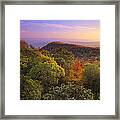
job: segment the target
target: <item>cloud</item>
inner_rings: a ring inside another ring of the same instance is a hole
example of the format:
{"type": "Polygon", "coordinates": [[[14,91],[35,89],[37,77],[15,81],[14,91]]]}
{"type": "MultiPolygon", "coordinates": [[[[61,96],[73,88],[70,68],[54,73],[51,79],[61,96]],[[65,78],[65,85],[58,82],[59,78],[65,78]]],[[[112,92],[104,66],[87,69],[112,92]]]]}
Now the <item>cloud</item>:
{"type": "Polygon", "coordinates": [[[66,39],[84,39],[93,40],[93,41],[97,39],[98,41],[100,36],[99,35],[100,31],[99,24],[98,26],[92,25],[70,25],[72,26],[65,24],[59,24],[43,23],[26,22],[26,24],[24,21],[22,25],[21,23],[21,38],[45,38],[66,39]]]}
{"type": "Polygon", "coordinates": [[[95,40],[99,40],[99,30],[93,31],[89,30],[91,31],[86,32],[74,31],[66,31],[68,32],[62,31],[57,31],[43,32],[29,32],[27,31],[21,32],[21,38],[45,38],[49,39],[47,38],[60,39],[79,39],[77,40],[83,39],[95,41],[95,40]]]}
{"type": "Polygon", "coordinates": [[[33,23],[30,25],[39,26],[37,27],[42,27],[47,28],[45,27],[51,28],[55,28],[60,29],[63,28],[61,29],[72,30],[96,30],[96,27],[94,26],[71,26],[60,24],[55,24],[41,23],[33,23]]]}

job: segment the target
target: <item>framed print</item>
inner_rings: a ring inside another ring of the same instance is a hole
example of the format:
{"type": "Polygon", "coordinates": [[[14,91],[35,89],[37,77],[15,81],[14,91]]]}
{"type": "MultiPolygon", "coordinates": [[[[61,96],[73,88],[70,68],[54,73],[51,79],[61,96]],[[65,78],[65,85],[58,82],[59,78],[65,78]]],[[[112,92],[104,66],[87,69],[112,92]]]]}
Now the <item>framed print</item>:
{"type": "Polygon", "coordinates": [[[1,44],[1,118],[4,119],[119,119],[119,42],[119,2],[111,0],[109,1],[105,0],[101,1],[59,1],[54,1],[5,1],[1,2],[1,44]]]}

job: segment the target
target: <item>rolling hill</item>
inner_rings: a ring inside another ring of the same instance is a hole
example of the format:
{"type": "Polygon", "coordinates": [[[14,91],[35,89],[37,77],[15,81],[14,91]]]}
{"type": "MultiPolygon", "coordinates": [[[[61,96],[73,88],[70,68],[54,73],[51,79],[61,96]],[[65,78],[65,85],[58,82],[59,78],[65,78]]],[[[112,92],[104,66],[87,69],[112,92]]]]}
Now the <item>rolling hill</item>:
{"type": "Polygon", "coordinates": [[[82,46],[83,45],[68,44],[61,42],[53,42],[49,43],[45,46],[40,49],[47,50],[51,53],[54,54],[55,51],[56,53],[56,49],[60,49],[58,50],[62,49],[65,49],[73,53],[76,58],[78,58],[86,60],[99,60],[100,54],[100,48],[96,47],[97,48],[82,46]]]}

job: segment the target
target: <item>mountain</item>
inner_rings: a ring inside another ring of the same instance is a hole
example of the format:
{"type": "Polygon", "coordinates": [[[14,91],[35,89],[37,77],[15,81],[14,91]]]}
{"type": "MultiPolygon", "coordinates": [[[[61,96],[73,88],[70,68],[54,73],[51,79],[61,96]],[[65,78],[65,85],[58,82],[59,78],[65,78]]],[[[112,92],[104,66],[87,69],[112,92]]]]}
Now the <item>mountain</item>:
{"type": "Polygon", "coordinates": [[[98,61],[100,54],[100,48],[96,47],[97,48],[83,46],[81,45],[69,44],[61,42],[53,42],[49,43],[45,46],[40,49],[47,50],[51,53],[52,53],[53,55],[56,50],[57,49],[61,50],[59,49],[65,49],[73,53],[75,57],[80,58],[86,60],[90,59],[94,60],[97,59],[98,61]]]}
{"type": "Polygon", "coordinates": [[[100,46],[99,42],[95,42],[94,40],[94,42],[83,40],[76,40],[72,39],[74,40],[70,39],[72,40],[60,39],[56,39],[48,38],[50,39],[42,38],[35,38],[37,39],[31,38],[21,38],[21,40],[23,40],[28,43],[28,44],[33,46],[35,48],[41,48],[49,43],[54,42],[59,42],[59,40],[62,44],[62,42],[70,44],[81,45],[88,47],[99,47],[100,46]]]}

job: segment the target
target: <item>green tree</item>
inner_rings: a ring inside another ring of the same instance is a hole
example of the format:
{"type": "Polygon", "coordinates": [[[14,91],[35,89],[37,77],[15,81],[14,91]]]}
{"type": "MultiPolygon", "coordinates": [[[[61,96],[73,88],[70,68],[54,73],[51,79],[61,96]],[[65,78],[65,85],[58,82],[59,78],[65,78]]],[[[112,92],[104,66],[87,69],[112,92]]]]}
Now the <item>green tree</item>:
{"type": "Polygon", "coordinates": [[[66,76],[69,76],[69,73],[71,68],[71,64],[72,64],[74,60],[74,56],[73,53],[64,48],[57,48],[53,51],[55,52],[52,52],[53,56],[55,59],[55,60],[58,64],[59,65],[65,69],[66,76]]]}
{"type": "Polygon", "coordinates": [[[42,97],[42,99],[49,100],[93,100],[94,96],[90,89],[86,89],[82,86],[77,85],[73,82],[74,83],[70,82],[66,83],[68,84],[61,84],[61,85],[59,88],[58,86],[52,87],[50,88],[48,93],[45,93],[42,97]]]}
{"type": "Polygon", "coordinates": [[[66,76],[65,75],[65,73],[63,68],[58,65],[56,64],[58,63],[53,62],[55,63],[51,63],[43,62],[45,63],[40,63],[37,65],[33,66],[28,74],[29,77],[30,75],[32,79],[37,79],[43,81],[45,81],[51,85],[52,83],[55,84],[56,83],[57,85],[59,78],[66,76]]]}
{"type": "Polygon", "coordinates": [[[36,80],[33,80],[27,76],[25,76],[21,78],[20,85],[20,96],[21,100],[37,100],[41,99],[42,91],[42,87],[40,81],[36,80]]]}
{"type": "Polygon", "coordinates": [[[30,48],[21,48],[20,55],[20,74],[25,76],[29,71],[32,67],[33,66],[36,64],[38,64],[38,61],[37,54],[36,54],[34,49],[30,48]]]}
{"type": "Polygon", "coordinates": [[[50,57],[52,57],[52,55],[49,51],[45,50],[39,49],[39,52],[43,55],[50,57]]]}
{"type": "Polygon", "coordinates": [[[84,73],[85,85],[88,89],[89,87],[95,95],[95,99],[99,99],[100,91],[100,69],[98,65],[89,63],[87,64],[86,64],[84,68],[84,73]]]}
{"type": "MultiPolygon", "coordinates": [[[[30,48],[21,48],[21,54],[20,63],[21,73],[21,77],[28,76],[33,80],[38,80],[42,82],[42,85],[45,91],[46,91],[49,86],[58,84],[60,78],[61,79],[63,80],[63,78],[65,75],[64,69],[60,66],[57,63],[54,59],[54,58],[47,56],[43,55],[40,51],[30,48]]],[[[46,51],[44,51],[44,54],[49,53],[46,51]]]]}
{"type": "Polygon", "coordinates": [[[35,65],[30,69],[28,74],[26,74],[32,78],[30,79],[36,79],[42,82],[42,84],[44,88],[44,92],[47,92],[48,87],[50,86],[54,86],[58,84],[59,80],[63,78],[64,76],[65,78],[65,72],[63,68],[56,63],[57,62],[53,60],[55,59],[42,55],[40,56],[39,57],[39,63],[35,65]]]}

